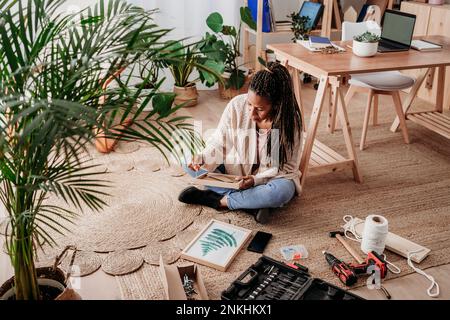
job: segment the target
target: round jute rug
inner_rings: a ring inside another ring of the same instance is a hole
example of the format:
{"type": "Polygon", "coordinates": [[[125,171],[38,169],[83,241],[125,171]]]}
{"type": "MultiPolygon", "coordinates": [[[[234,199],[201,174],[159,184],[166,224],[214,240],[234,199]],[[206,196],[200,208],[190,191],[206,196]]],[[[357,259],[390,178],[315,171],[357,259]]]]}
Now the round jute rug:
{"type": "Polygon", "coordinates": [[[112,184],[121,187],[111,190],[112,197],[105,200],[110,204],[101,213],[85,213],[76,223],[76,228],[72,227],[73,233],[61,240],[77,247],[77,250],[101,252],[108,252],[120,250],[141,248],[159,241],[171,238],[191,224],[195,217],[199,215],[202,207],[180,203],[177,198],[180,191],[186,187],[186,182],[180,178],[172,177],[167,170],[155,172],[149,172],[144,175],[136,171],[130,171],[127,180],[121,180],[120,176],[112,173],[108,177],[112,184]]]}
{"type": "Polygon", "coordinates": [[[122,275],[127,274],[133,272],[141,267],[144,262],[143,258],[138,252],[129,250],[120,250],[120,251],[109,253],[103,262],[102,266],[102,270],[107,273],[113,275],[122,275]]]}
{"type": "Polygon", "coordinates": [[[98,254],[94,252],[84,251],[76,251],[75,256],[72,267],[73,270],[68,270],[72,259],[72,254],[70,254],[63,260],[61,264],[61,268],[66,272],[70,271],[72,276],[86,276],[93,273],[98,270],[101,266],[103,261],[102,257],[98,254]]]}

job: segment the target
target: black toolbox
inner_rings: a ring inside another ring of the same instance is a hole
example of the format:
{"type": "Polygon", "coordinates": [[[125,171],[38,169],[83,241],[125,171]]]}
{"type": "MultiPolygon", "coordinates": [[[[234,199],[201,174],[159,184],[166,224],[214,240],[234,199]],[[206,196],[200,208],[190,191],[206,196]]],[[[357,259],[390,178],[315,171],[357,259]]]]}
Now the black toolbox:
{"type": "Polygon", "coordinates": [[[238,277],[230,286],[229,288],[222,292],[221,296],[223,300],[363,300],[362,298],[349,292],[317,278],[313,278],[306,272],[290,267],[283,263],[262,255],[259,260],[238,277]]]}

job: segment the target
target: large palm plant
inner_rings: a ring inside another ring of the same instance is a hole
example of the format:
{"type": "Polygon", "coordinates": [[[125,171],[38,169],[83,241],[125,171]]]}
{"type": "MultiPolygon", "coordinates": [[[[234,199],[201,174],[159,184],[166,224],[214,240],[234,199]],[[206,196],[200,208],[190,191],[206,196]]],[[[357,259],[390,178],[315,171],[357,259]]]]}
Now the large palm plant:
{"type": "Polygon", "coordinates": [[[73,221],[76,213],[86,208],[99,211],[106,203],[101,199],[109,185],[83,157],[84,148],[94,139],[98,128],[112,136],[119,134],[124,139],[144,139],[154,145],[165,155],[171,153],[179,144],[194,150],[200,143],[183,117],[175,117],[174,113],[179,107],[172,108],[166,104],[156,104],[149,114],[140,114],[157,94],[161,81],[143,98],[141,92],[151,78],[151,73],[137,89],[133,84],[134,68],[144,61],[158,60],[167,50],[162,39],[170,30],[158,28],[152,20],[153,11],[147,11],[120,0],[101,0],[93,7],[74,14],[63,13],[62,6],[65,0],[0,0],[0,199],[7,211],[6,245],[15,273],[15,294],[17,299],[40,299],[34,262],[35,248],[44,243],[55,244],[49,231],[64,232],[64,220],[73,221]],[[136,126],[119,130],[111,130],[112,120],[119,115],[121,119],[132,119],[136,126]],[[65,200],[67,208],[49,205],[46,200],[50,194],[65,200]],[[175,130],[179,131],[178,138],[170,138],[175,130]],[[111,80],[115,82],[114,86],[104,85],[111,80]]]}

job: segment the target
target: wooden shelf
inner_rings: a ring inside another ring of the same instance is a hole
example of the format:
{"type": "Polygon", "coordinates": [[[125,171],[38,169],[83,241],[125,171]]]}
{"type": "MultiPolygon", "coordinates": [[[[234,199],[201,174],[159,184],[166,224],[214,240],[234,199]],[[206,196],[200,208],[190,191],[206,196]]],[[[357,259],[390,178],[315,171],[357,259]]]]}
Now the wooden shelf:
{"type": "MultiPolygon", "coordinates": [[[[263,56],[263,36],[267,34],[279,34],[277,35],[285,34],[285,35],[294,33],[290,30],[286,30],[270,32],[262,32],[263,14],[263,0],[258,0],[257,11],[257,30],[252,30],[246,26],[243,29],[243,60],[247,63],[255,63],[255,70],[260,70],[261,66],[257,62],[259,57],[263,56]],[[249,59],[249,35],[252,34],[256,36],[255,51],[255,59],[249,59]]],[[[315,35],[319,34],[326,37],[331,38],[332,32],[332,25],[333,15],[336,22],[337,26],[341,26],[341,20],[337,0],[322,0],[324,7],[323,14],[321,20],[321,29],[312,31],[315,35]]],[[[248,6],[248,0],[246,0],[244,5],[248,6]]]]}
{"type": "MultiPolygon", "coordinates": [[[[264,35],[270,35],[274,34],[275,35],[288,34],[292,34],[294,33],[290,30],[279,30],[277,31],[267,32],[263,32],[264,35]]],[[[245,26],[244,31],[254,35],[256,36],[257,34],[257,32],[245,26]]],[[[322,31],[321,29],[311,30],[311,34],[316,35],[320,35],[322,31]]],[[[332,28],[331,30],[331,34],[333,34],[337,32],[340,32],[341,30],[336,28],[332,28]]]]}
{"type": "Polygon", "coordinates": [[[434,132],[439,134],[443,136],[448,139],[450,139],[450,116],[448,116],[436,111],[430,111],[424,112],[407,113],[407,119],[417,124],[427,128],[434,132]]]}
{"type": "Polygon", "coordinates": [[[309,164],[308,174],[324,174],[352,168],[353,166],[353,160],[347,159],[329,147],[322,143],[316,139],[313,147],[310,159],[309,164]]]}

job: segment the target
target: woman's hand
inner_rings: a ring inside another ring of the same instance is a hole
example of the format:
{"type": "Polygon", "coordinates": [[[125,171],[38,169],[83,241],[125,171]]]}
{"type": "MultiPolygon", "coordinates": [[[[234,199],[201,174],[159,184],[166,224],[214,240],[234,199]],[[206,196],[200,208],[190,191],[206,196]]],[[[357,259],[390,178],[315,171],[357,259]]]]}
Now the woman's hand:
{"type": "Polygon", "coordinates": [[[239,189],[243,190],[248,189],[254,186],[254,178],[251,176],[243,176],[236,179],[238,180],[242,180],[240,184],[239,185],[239,189]]]}
{"type": "Polygon", "coordinates": [[[203,164],[203,159],[202,155],[194,155],[192,160],[190,164],[188,166],[191,170],[198,171],[204,163],[203,164]]]}

